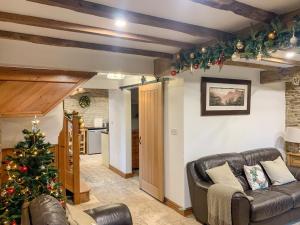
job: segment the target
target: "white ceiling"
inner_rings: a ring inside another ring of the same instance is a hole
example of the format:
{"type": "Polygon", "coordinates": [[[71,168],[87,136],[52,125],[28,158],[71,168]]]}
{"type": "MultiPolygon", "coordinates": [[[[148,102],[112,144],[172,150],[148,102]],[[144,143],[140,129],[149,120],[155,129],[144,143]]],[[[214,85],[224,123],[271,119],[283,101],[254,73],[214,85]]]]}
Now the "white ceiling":
{"type": "MultiPolygon", "coordinates": [[[[88,0],[90,1],[136,12],[192,24],[216,29],[228,32],[235,32],[244,28],[255,22],[251,20],[228,11],[220,10],[209,7],[187,0],[93,0],[88,0]]],[[[117,29],[113,20],[98,17],[56,7],[48,6],[23,0],[0,0],[0,11],[46,18],[87,25],[110,29],[117,29]]],[[[53,37],[80,41],[122,46],[126,47],[164,52],[173,54],[180,50],[179,48],[157,44],[144,43],[86,34],[62,31],[4,22],[0,22],[0,30],[12,31],[53,37]]],[[[198,43],[207,42],[206,38],[197,37],[179,32],[137,24],[128,23],[126,27],[122,31],[158,37],[185,42],[194,43],[198,43]]],[[[241,2],[260,8],[282,14],[300,8],[300,0],[241,0],[241,2]]],[[[70,48],[63,48],[65,52],[71,51],[70,48]]],[[[77,50],[87,52],[88,51],[93,52],[93,50],[77,50]]]]}

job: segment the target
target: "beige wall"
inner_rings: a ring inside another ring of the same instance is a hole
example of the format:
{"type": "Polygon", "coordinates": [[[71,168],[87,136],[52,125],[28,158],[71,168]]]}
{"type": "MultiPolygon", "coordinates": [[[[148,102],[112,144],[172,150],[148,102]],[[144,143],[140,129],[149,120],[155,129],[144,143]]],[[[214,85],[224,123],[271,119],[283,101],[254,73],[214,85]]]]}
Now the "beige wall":
{"type": "MultiPolygon", "coordinates": [[[[10,148],[15,146],[19,141],[23,140],[22,129],[31,129],[31,122],[34,117],[25,117],[23,118],[0,118],[1,124],[2,135],[1,136],[2,148],[10,148]]],[[[53,144],[58,144],[58,135],[62,128],[63,122],[63,108],[62,104],[60,104],[46,115],[43,117],[38,118],[40,122],[39,126],[42,132],[46,133],[46,140],[53,144]]]]}
{"type": "Polygon", "coordinates": [[[97,90],[93,91],[91,90],[87,93],[78,94],[71,96],[67,97],[64,101],[64,110],[65,110],[69,112],[75,111],[80,113],[78,114],[83,117],[84,121],[86,127],[94,127],[94,119],[98,118],[102,118],[104,122],[108,122],[108,90],[97,90]],[[85,95],[89,97],[91,101],[90,106],[86,108],[82,108],[79,104],[79,100],[81,96],[85,95]]]}

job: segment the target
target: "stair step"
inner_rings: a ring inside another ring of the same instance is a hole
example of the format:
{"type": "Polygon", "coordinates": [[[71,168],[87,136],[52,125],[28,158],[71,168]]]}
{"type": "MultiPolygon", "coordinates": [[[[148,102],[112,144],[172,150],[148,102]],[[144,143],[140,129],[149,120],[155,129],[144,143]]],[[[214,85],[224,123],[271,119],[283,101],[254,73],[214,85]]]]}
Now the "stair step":
{"type": "Polygon", "coordinates": [[[90,199],[90,192],[91,188],[83,181],[81,179],[80,184],[80,203],[84,203],[89,201],[90,199]]]}

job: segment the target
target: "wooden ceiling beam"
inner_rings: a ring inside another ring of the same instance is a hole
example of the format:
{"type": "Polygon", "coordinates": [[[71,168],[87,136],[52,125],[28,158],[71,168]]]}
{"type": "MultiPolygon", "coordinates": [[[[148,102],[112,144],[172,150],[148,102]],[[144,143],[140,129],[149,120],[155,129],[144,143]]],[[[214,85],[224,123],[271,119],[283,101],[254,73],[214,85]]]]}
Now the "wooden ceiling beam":
{"type": "Polygon", "coordinates": [[[222,40],[226,40],[235,36],[233,34],[210,28],[195,25],[162,18],[144,14],[121,9],[109,6],[88,1],[80,0],[26,0],[29,1],[44,4],[46,5],[59,7],[82,13],[110,19],[116,19],[120,17],[124,18],[127,22],[138,24],[160,28],[172,30],[184,33],[195,36],[215,39],[222,40]]]}
{"type": "Polygon", "coordinates": [[[173,56],[172,54],[154,51],[138,49],[124,47],[94,43],[90,43],[86,42],[70,40],[63,39],[30,34],[20,33],[0,30],[0,38],[12,40],[16,40],[34,43],[39,44],[55,46],[64,47],[70,47],[87,49],[94,50],[106,51],[120,53],[138,55],[150,57],[172,58],[173,56]]]}
{"type": "Polygon", "coordinates": [[[235,0],[192,0],[193,2],[208,6],[214,8],[222,10],[229,11],[233,12],[233,13],[253,20],[266,23],[267,22],[268,22],[277,16],[277,14],[246,4],[235,0]]]}
{"type": "Polygon", "coordinates": [[[292,79],[292,78],[295,74],[300,72],[300,66],[296,66],[296,67],[285,68],[281,68],[275,71],[262,71],[260,74],[260,83],[263,84],[277,82],[286,82],[292,79]]]}
{"type": "Polygon", "coordinates": [[[226,60],[224,63],[225,65],[234,66],[238,66],[242,67],[258,69],[263,70],[275,71],[279,69],[280,67],[268,65],[261,64],[249,62],[239,61],[226,60]]]}
{"type": "Polygon", "coordinates": [[[108,29],[78,24],[55,20],[42,18],[5,12],[0,12],[0,21],[33,26],[51,29],[74,32],[82,33],[113,38],[115,38],[132,41],[136,41],[146,43],[151,43],[164,45],[182,48],[190,48],[194,47],[194,44],[190,43],[161,38],[144,35],[136,34],[108,29]]]}

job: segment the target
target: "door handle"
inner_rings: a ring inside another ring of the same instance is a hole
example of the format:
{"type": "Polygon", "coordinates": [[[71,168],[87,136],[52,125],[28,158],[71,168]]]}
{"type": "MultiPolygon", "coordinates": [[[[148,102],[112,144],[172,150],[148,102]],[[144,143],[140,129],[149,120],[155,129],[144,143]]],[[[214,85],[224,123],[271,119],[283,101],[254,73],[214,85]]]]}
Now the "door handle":
{"type": "Polygon", "coordinates": [[[142,144],[141,141],[141,136],[139,136],[139,144],[141,145],[142,144]]]}

